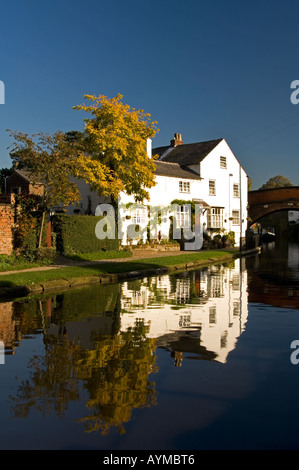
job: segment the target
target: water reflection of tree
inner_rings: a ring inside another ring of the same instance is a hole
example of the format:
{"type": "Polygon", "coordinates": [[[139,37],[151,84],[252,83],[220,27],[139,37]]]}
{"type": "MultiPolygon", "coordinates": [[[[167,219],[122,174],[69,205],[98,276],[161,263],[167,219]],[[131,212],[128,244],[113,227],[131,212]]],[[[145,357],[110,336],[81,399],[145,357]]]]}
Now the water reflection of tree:
{"type": "Polygon", "coordinates": [[[155,347],[154,340],[147,338],[147,328],[143,322],[137,322],[134,327],[127,331],[112,335],[99,335],[94,338],[94,350],[84,350],[80,345],[70,341],[63,335],[49,338],[45,337],[45,355],[33,357],[28,365],[30,369],[30,378],[19,385],[17,396],[12,397],[14,404],[12,411],[14,417],[27,417],[32,409],[45,414],[54,413],[61,418],[65,415],[69,402],[80,401],[84,392],[88,393],[86,404],[88,414],[77,421],[84,423],[86,432],[99,431],[107,434],[111,428],[116,427],[120,432],[124,432],[124,424],[129,421],[134,409],[154,405],[156,401],[155,383],[149,380],[149,374],[156,371],[156,358],[154,354],[155,347]]]}
{"type": "Polygon", "coordinates": [[[85,387],[89,393],[89,399],[86,405],[91,413],[79,421],[84,422],[86,431],[90,432],[100,430],[104,433],[108,433],[111,427],[117,427],[120,432],[124,431],[123,424],[130,420],[133,409],[154,405],[156,401],[155,383],[148,380],[149,373],[156,371],[154,351],[155,345],[155,340],[146,337],[148,330],[143,321],[137,322],[134,328],[113,337],[99,338],[96,342],[97,346],[94,352],[85,351],[86,356],[81,359],[82,366],[90,363],[98,365],[89,368],[91,373],[85,380],[85,387]]]}

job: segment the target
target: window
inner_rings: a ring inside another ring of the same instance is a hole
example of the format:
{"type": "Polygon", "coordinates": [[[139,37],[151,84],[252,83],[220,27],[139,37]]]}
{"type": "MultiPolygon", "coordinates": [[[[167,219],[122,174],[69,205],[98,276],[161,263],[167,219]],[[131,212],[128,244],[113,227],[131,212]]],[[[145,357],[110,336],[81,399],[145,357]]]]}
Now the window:
{"type": "Polygon", "coordinates": [[[240,316],[240,302],[238,301],[234,301],[233,304],[233,316],[236,317],[240,316]]]}
{"type": "Polygon", "coordinates": [[[209,195],[214,195],[212,196],[216,195],[216,181],[214,180],[209,180],[209,195]]]}
{"type": "Polygon", "coordinates": [[[235,225],[239,225],[240,223],[240,214],[238,210],[233,210],[232,213],[232,224],[235,225]]]}
{"type": "Polygon", "coordinates": [[[209,289],[208,293],[209,297],[214,298],[219,298],[224,296],[224,286],[223,277],[219,275],[212,275],[210,279],[209,289]]]}
{"type": "Polygon", "coordinates": [[[179,191],[181,192],[185,192],[190,193],[190,182],[186,181],[179,181],[179,191]]]}
{"type": "Polygon", "coordinates": [[[12,187],[11,189],[11,193],[14,194],[21,194],[21,187],[12,187]]]}
{"type": "Polygon", "coordinates": [[[235,197],[239,198],[240,196],[239,188],[239,184],[233,184],[233,197],[235,197]]]}
{"type": "Polygon", "coordinates": [[[208,213],[208,228],[223,228],[223,208],[215,207],[214,207],[210,209],[208,213]]]}
{"type": "Polygon", "coordinates": [[[220,347],[222,348],[226,348],[227,346],[227,340],[228,334],[227,330],[225,331],[224,331],[221,337],[220,343],[220,347]]]}
{"type": "Polygon", "coordinates": [[[226,169],[227,167],[227,162],[226,157],[222,156],[220,156],[220,168],[222,168],[226,169]]]}
{"type": "Polygon", "coordinates": [[[176,221],[177,227],[184,228],[189,228],[190,226],[190,211],[188,206],[187,205],[177,206],[176,221]]]}
{"type": "Polygon", "coordinates": [[[146,221],[146,208],[136,208],[132,210],[131,215],[132,223],[135,224],[140,225],[145,223],[146,221]]]}
{"type": "Polygon", "coordinates": [[[232,278],[232,290],[235,291],[239,291],[240,289],[240,276],[238,274],[234,274],[232,278]]]}
{"type": "MultiPolygon", "coordinates": [[[[179,318],[179,326],[184,328],[192,326],[191,325],[191,315],[181,315],[179,318]]],[[[190,288],[189,291],[189,295],[187,299],[187,301],[190,296],[190,288]]]]}
{"type": "Polygon", "coordinates": [[[178,279],[176,285],[176,299],[178,303],[183,303],[187,302],[190,298],[190,279],[178,279]]]}
{"type": "Polygon", "coordinates": [[[210,307],[209,308],[209,324],[216,324],[216,306],[212,306],[210,307]]]}

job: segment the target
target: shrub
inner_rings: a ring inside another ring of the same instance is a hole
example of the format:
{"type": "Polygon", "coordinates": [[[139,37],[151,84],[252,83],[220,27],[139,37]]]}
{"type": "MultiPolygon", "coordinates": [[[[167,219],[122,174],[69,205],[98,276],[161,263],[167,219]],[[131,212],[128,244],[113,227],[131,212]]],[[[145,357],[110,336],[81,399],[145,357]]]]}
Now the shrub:
{"type": "Polygon", "coordinates": [[[103,251],[118,250],[119,246],[119,241],[117,238],[113,239],[108,239],[108,238],[101,240],[96,237],[95,232],[96,223],[103,218],[89,215],[75,215],[57,214],[52,217],[52,226],[53,230],[56,235],[56,248],[59,253],[67,255],[86,253],[93,253],[103,251]]]}
{"type": "Polygon", "coordinates": [[[231,231],[227,234],[223,235],[222,240],[223,246],[230,247],[235,245],[235,232],[231,231]]]}
{"type": "Polygon", "coordinates": [[[2,255],[1,253],[0,258],[0,270],[1,270],[14,265],[17,263],[17,259],[15,255],[2,255]]]}
{"type": "MultiPolygon", "coordinates": [[[[29,260],[35,259],[35,254],[38,244],[39,232],[41,224],[41,217],[39,212],[33,212],[32,214],[23,212],[18,216],[18,225],[15,231],[14,236],[14,249],[20,254],[29,260]]],[[[42,239],[42,244],[45,244],[46,240],[46,224],[44,224],[43,234],[42,239]]]]}
{"type": "Polygon", "coordinates": [[[222,238],[220,234],[216,234],[213,238],[213,245],[218,248],[222,246],[222,238]]]}
{"type": "Polygon", "coordinates": [[[36,261],[44,263],[53,263],[55,260],[56,256],[56,252],[55,248],[43,247],[39,248],[35,251],[35,257],[36,261]]]}

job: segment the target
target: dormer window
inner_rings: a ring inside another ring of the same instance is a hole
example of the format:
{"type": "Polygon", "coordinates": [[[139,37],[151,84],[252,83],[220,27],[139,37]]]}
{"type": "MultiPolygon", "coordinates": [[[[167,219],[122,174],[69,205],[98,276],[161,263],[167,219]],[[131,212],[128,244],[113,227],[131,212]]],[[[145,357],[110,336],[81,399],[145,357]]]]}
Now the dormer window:
{"type": "Polygon", "coordinates": [[[227,160],[225,156],[220,156],[220,168],[226,169],[227,167],[227,160]]]}
{"type": "Polygon", "coordinates": [[[190,192],[190,182],[186,181],[179,181],[179,192],[191,193],[190,192]]]}

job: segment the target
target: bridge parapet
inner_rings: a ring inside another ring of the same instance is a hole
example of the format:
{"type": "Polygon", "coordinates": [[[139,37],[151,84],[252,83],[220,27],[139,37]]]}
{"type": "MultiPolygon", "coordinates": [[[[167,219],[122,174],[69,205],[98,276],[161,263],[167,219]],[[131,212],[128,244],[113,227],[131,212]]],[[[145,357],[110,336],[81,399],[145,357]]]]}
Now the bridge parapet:
{"type": "Polygon", "coordinates": [[[248,205],[254,204],[269,203],[277,201],[287,200],[294,199],[299,199],[299,186],[294,186],[290,187],[286,187],[270,189],[258,190],[248,192],[248,205]]]}
{"type": "Polygon", "coordinates": [[[251,191],[248,194],[248,212],[249,226],[264,216],[277,211],[286,210],[299,210],[299,186],[294,186],[288,187],[270,189],[251,191]]]}

